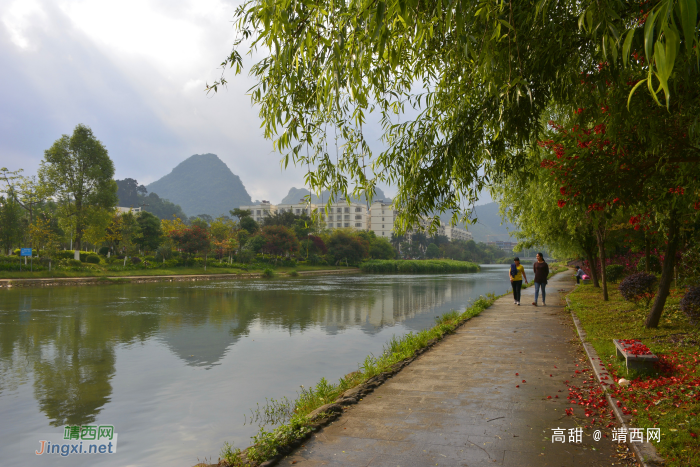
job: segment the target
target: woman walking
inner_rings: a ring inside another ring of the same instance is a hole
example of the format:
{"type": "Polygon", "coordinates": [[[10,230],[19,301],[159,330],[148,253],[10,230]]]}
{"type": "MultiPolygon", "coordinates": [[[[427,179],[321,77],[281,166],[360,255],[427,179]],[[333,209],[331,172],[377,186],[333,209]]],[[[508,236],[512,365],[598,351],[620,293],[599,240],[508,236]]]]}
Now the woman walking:
{"type": "Polygon", "coordinates": [[[535,300],[532,304],[537,307],[539,293],[541,287],[542,297],[542,305],[546,306],[545,300],[546,296],[545,288],[547,283],[547,279],[549,274],[549,269],[548,265],[544,260],[542,253],[537,253],[537,261],[533,264],[535,291],[535,300]]]}
{"type": "Polygon", "coordinates": [[[514,304],[520,306],[521,290],[524,278],[526,284],[527,280],[525,273],[524,268],[520,263],[519,257],[515,257],[514,262],[511,266],[509,272],[509,276],[511,283],[513,291],[514,299],[514,304]]]}

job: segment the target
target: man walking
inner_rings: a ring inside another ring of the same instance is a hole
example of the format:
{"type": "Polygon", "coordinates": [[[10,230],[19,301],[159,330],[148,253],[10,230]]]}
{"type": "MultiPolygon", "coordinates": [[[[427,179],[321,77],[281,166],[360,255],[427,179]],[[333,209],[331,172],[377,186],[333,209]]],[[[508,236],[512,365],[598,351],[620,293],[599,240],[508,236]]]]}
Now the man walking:
{"type": "Polygon", "coordinates": [[[514,299],[514,304],[520,306],[521,290],[523,281],[523,277],[527,284],[527,279],[525,274],[524,267],[520,263],[519,257],[515,257],[514,262],[511,266],[509,272],[509,276],[511,283],[513,291],[514,299]]]}
{"type": "Polygon", "coordinates": [[[542,293],[542,305],[545,306],[546,294],[545,289],[549,272],[548,264],[544,260],[542,253],[537,253],[537,261],[533,264],[535,292],[535,300],[532,304],[537,307],[537,305],[540,289],[542,293]]]}

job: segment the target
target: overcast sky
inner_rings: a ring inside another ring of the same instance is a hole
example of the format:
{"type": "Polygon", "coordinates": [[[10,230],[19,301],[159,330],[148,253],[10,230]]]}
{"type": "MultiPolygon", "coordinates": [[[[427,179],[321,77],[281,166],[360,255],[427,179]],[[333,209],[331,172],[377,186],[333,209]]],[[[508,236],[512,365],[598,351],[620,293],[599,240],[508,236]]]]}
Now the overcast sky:
{"type": "MultiPolygon", "coordinates": [[[[238,1],[214,0],[53,0],[0,0],[0,166],[12,169],[24,168],[26,174],[34,174],[45,150],[63,134],[70,134],[77,123],[87,124],[106,146],[116,166],[116,178],[134,178],[144,185],[156,180],[192,154],[216,153],[242,181],[253,198],[279,202],[292,186],[303,187],[303,169],[291,167],[282,172],[278,154],[271,153],[272,143],[262,137],[259,115],[244,92],[254,83],[244,74],[237,77],[228,72],[229,88],[214,95],[204,93],[205,84],[221,76],[218,65],[230,51],[234,36],[231,21],[238,1]]],[[[385,194],[392,196],[394,191],[388,187],[385,194]]]]}

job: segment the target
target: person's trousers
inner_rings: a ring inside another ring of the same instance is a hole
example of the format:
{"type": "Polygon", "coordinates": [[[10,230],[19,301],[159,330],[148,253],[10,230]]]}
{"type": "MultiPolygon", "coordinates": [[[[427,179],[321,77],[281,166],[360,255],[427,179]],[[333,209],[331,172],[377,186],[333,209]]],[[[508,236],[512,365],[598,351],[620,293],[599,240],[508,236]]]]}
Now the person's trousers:
{"type": "Polygon", "coordinates": [[[545,291],[546,283],[540,283],[536,282],[534,283],[535,287],[535,303],[537,303],[539,294],[541,287],[542,297],[542,303],[544,304],[546,300],[546,295],[545,291]]]}
{"type": "Polygon", "coordinates": [[[512,284],[514,300],[520,303],[522,284],[522,280],[518,280],[518,281],[513,280],[511,283],[512,284]]]}
{"type": "Polygon", "coordinates": [[[578,284],[580,284],[580,277],[576,276],[577,285],[578,284]]]}

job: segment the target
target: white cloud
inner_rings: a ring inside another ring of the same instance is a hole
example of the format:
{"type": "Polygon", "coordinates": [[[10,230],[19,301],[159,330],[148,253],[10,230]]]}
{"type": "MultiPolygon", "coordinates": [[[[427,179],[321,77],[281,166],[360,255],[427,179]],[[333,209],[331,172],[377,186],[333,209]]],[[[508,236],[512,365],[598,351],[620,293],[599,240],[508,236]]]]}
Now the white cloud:
{"type": "Polygon", "coordinates": [[[30,49],[31,45],[29,37],[27,35],[27,30],[33,23],[46,18],[38,2],[34,0],[13,1],[2,14],[2,22],[6,29],[10,37],[11,42],[21,49],[30,49]]]}

